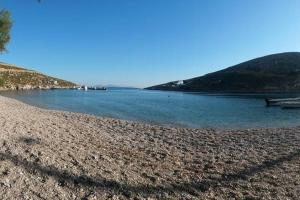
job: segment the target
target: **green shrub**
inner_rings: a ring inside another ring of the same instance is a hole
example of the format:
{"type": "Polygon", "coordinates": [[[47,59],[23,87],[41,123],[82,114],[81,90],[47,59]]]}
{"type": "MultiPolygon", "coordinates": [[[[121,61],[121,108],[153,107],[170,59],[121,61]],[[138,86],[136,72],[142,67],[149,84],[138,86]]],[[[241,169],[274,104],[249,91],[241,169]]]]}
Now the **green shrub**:
{"type": "Polygon", "coordinates": [[[0,87],[3,87],[5,83],[4,79],[0,77],[0,87]]]}

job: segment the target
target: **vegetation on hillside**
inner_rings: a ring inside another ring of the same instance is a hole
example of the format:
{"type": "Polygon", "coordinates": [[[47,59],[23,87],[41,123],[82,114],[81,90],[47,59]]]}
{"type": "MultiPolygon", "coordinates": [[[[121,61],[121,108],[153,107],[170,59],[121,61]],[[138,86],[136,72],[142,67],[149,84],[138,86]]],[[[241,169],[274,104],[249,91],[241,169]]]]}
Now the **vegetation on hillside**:
{"type": "Polygon", "coordinates": [[[75,84],[67,81],[44,75],[40,73],[30,70],[25,69],[15,66],[2,63],[0,63],[0,89],[32,89],[39,88],[43,89],[56,88],[67,88],[75,86],[75,84]]]}
{"type": "Polygon", "coordinates": [[[275,54],[251,60],[219,71],[202,76],[182,81],[182,82],[175,81],[160,85],[150,87],[146,89],[163,90],[192,91],[207,92],[281,92],[300,91],[300,53],[294,52],[289,52],[287,53],[275,54]]]}

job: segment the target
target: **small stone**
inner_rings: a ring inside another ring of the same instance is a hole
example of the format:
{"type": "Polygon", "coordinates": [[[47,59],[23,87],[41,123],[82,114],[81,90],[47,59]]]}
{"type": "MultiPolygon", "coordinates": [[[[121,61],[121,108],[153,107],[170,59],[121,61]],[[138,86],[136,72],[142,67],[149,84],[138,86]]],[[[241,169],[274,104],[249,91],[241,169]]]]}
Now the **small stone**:
{"type": "Polygon", "coordinates": [[[10,188],[11,186],[11,185],[8,179],[6,179],[3,183],[3,185],[10,188]]]}
{"type": "Polygon", "coordinates": [[[94,160],[98,161],[99,159],[100,158],[96,155],[91,155],[91,158],[94,160]]]}
{"type": "Polygon", "coordinates": [[[117,195],[113,195],[112,198],[112,200],[119,200],[119,197],[117,195]]]}
{"type": "Polygon", "coordinates": [[[58,185],[61,187],[64,187],[65,185],[65,181],[61,179],[58,181],[58,185]]]}

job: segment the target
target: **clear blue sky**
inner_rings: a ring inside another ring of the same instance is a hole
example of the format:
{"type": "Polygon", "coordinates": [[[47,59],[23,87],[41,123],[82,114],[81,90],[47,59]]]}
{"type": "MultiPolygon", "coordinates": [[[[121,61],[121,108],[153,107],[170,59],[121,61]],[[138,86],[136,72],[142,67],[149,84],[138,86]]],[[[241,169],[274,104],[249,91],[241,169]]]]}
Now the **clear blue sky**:
{"type": "Polygon", "coordinates": [[[40,4],[33,0],[1,0],[0,6],[11,11],[14,23],[12,31],[12,39],[8,47],[9,52],[0,56],[2,61],[23,66],[82,84],[110,84],[143,87],[174,80],[190,78],[230,66],[249,59],[273,53],[289,51],[300,51],[300,0],[294,0],[131,0],[45,0],[40,4]]]}

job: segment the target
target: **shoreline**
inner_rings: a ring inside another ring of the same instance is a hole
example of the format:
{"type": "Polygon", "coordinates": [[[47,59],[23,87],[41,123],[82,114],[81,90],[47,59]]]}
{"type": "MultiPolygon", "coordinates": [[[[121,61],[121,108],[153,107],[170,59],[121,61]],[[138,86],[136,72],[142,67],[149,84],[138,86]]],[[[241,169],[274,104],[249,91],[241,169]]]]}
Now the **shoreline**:
{"type": "MultiPolygon", "coordinates": [[[[64,112],[71,112],[81,114],[87,114],[96,117],[114,119],[118,120],[122,120],[134,123],[139,123],[165,127],[174,128],[198,129],[210,129],[222,131],[226,130],[229,131],[235,131],[249,129],[247,130],[258,129],[263,129],[286,128],[295,128],[299,126],[298,123],[287,123],[279,125],[275,124],[276,123],[266,125],[262,123],[258,124],[254,124],[243,122],[244,123],[229,124],[223,123],[225,124],[206,125],[202,125],[190,124],[186,122],[185,123],[175,122],[160,122],[154,119],[149,120],[145,119],[132,118],[127,116],[123,117],[118,117],[111,115],[103,115],[96,113],[86,111],[86,112],[74,109],[62,108],[53,108],[53,107],[41,104],[38,104],[34,101],[25,100],[21,98],[18,98],[18,95],[8,95],[7,91],[3,91],[2,94],[0,89],[0,96],[2,96],[16,100],[28,105],[42,109],[59,111],[64,112]]],[[[74,89],[63,89],[61,88],[57,90],[68,91],[74,89]]],[[[36,91],[47,91],[52,89],[43,90],[39,89],[33,90],[36,91]]],[[[216,94],[210,94],[213,96],[216,94]]],[[[13,90],[9,92],[14,92],[13,90]]]]}
{"type": "Polygon", "coordinates": [[[227,130],[209,129],[198,129],[169,127],[96,116],[85,114],[62,111],[49,110],[36,107],[0,95],[0,156],[1,160],[0,179],[0,199],[148,199],[226,199],[230,198],[243,199],[283,199],[287,198],[296,199],[300,196],[300,127],[227,130]]]}

